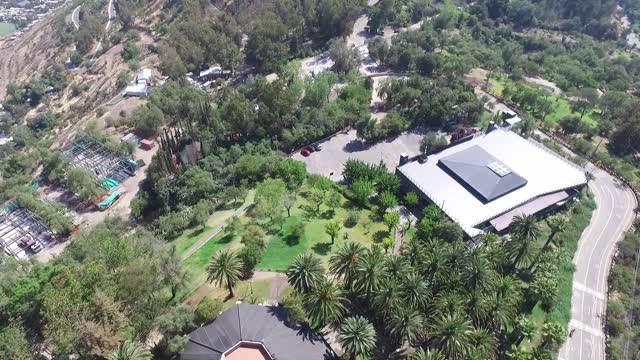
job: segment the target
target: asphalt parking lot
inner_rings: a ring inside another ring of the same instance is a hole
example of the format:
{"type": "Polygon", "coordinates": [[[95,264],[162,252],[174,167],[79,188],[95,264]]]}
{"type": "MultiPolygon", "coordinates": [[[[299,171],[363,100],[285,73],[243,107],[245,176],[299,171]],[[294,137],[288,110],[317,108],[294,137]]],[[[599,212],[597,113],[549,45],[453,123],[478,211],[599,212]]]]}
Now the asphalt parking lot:
{"type": "Polygon", "coordinates": [[[309,173],[326,176],[335,181],[341,181],[344,163],[349,159],[355,159],[365,161],[372,164],[378,164],[381,159],[390,171],[394,171],[398,164],[401,153],[407,153],[410,157],[419,154],[419,144],[423,136],[423,132],[415,130],[391,139],[385,140],[370,146],[357,139],[355,129],[345,133],[341,133],[320,143],[322,147],[321,151],[311,153],[308,157],[304,157],[299,151],[293,154],[292,158],[305,162],[309,173]]]}

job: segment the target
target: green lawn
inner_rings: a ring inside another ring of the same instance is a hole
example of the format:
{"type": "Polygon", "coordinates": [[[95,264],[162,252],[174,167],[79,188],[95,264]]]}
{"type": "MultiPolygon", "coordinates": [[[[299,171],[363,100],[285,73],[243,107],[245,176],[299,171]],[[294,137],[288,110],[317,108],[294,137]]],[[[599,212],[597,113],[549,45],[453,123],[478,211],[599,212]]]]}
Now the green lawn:
{"type": "Polygon", "coordinates": [[[292,215],[285,223],[280,231],[270,237],[262,261],[258,264],[257,269],[284,272],[297,255],[306,251],[311,251],[322,258],[326,266],[331,251],[346,241],[353,241],[362,243],[368,247],[374,242],[381,242],[384,237],[389,236],[386,226],[380,222],[370,210],[359,210],[360,219],[357,225],[351,228],[344,227],[344,222],[351,208],[355,209],[347,199],[343,197],[342,206],[334,212],[325,206],[321,205],[319,217],[310,217],[305,212],[305,208],[310,205],[304,196],[299,195],[297,204],[292,210],[292,215]],[[325,233],[325,224],[329,221],[337,221],[342,225],[342,230],[332,246],[330,236],[325,233]],[[293,225],[302,221],[306,224],[304,235],[298,240],[291,235],[293,225]],[[348,240],[343,239],[346,232],[348,240]]]}
{"type": "MultiPolygon", "coordinates": [[[[212,229],[225,223],[236,213],[236,207],[232,208],[229,208],[216,211],[210,216],[204,228],[202,229],[196,229],[194,228],[186,230],[183,234],[174,241],[177,254],[181,255],[190,248],[212,229]]],[[[254,190],[249,190],[242,206],[249,207],[252,203],[253,205],[255,192],[254,190]]]]}
{"type": "MultiPolygon", "coordinates": [[[[579,114],[572,111],[569,101],[563,98],[552,98],[553,107],[545,119],[545,122],[549,123],[556,124],[563,118],[570,115],[575,115],[579,116],[579,114]]],[[[593,127],[597,125],[597,121],[593,117],[594,111],[590,111],[584,114],[583,120],[588,124],[593,127]]]]}
{"type": "Polygon", "coordinates": [[[206,280],[205,271],[211,257],[216,251],[239,243],[239,236],[234,236],[224,231],[222,231],[210,240],[191,256],[183,261],[183,264],[187,270],[191,274],[190,289],[192,290],[196,288],[206,280]]]}
{"type": "Polygon", "coordinates": [[[0,36],[6,35],[11,33],[15,31],[16,29],[15,25],[11,23],[0,22],[0,36]]]}

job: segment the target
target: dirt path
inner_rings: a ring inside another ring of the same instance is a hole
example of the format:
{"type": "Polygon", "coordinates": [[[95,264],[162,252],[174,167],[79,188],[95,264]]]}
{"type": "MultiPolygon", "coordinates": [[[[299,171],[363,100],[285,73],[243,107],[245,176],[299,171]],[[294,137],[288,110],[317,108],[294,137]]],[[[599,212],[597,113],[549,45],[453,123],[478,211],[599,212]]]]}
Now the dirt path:
{"type": "MultiPolygon", "coordinates": [[[[285,274],[273,272],[263,272],[259,271],[254,273],[250,280],[251,281],[269,281],[269,292],[268,299],[266,299],[266,303],[273,305],[277,305],[279,300],[288,284],[287,279],[285,274]]],[[[195,291],[189,297],[185,302],[187,305],[196,306],[200,301],[219,288],[219,287],[207,282],[203,284],[195,291]]]]}
{"type": "Polygon", "coordinates": [[[215,227],[202,236],[201,239],[186,251],[185,251],[181,257],[183,261],[191,256],[209,241],[223,230],[227,225],[228,220],[235,216],[243,216],[247,209],[253,202],[245,201],[242,206],[231,213],[223,220],[221,224],[215,227]]]}

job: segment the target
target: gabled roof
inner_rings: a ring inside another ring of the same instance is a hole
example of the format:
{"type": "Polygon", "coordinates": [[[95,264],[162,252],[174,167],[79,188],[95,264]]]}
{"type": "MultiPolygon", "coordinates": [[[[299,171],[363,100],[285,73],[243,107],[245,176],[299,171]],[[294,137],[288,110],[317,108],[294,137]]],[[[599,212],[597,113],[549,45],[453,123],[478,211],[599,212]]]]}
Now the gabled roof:
{"type": "Polygon", "coordinates": [[[262,344],[275,360],[298,360],[302,359],[315,360],[335,360],[335,355],[320,336],[307,327],[303,326],[290,326],[286,324],[287,315],[285,309],[278,307],[238,304],[220,315],[215,322],[197,329],[190,334],[188,342],[180,356],[181,360],[218,360],[222,358],[223,354],[241,342],[262,344]]]}

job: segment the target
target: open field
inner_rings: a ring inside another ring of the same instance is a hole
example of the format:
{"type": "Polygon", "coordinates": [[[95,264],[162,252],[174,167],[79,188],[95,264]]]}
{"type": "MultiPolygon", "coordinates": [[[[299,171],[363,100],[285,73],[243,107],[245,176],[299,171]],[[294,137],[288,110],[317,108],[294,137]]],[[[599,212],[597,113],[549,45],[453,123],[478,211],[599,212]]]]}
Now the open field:
{"type": "Polygon", "coordinates": [[[11,33],[15,31],[16,29],[15,25],[11,23],[0,22],[0,36],[6,35],[11,33]]]}

